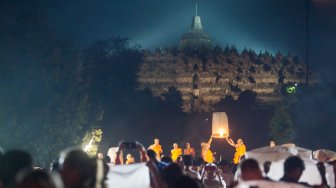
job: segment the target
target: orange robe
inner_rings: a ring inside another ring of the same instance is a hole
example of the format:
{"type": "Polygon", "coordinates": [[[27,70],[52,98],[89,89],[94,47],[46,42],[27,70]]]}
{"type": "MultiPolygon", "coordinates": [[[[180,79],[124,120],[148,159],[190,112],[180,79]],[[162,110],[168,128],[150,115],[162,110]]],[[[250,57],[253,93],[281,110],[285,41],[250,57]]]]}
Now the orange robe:
{"type": "Polygon", "coordinates": [[[195,157],[195,150],[192,148],[188,148],[190,149],[184,149],[183,151],[183,155],[192,155],[190,156],[195,157]]]}
{"type": "Polygon", "coordinates": [[[161,155],[163,152],[161,145],[159,144],[157,145],[153,144],[148,148],[152,150],[156,153],[157,159],[161,160],[159,159],[161,159],[161,155]]]}
{"type": "Polygon", "coordinates": [[[177,149],[172,149],[171,152],[171,157],[174,162],[175,162],[180,155],[182,155],[182,149],[180,148],[175,148],[177,149]]]}
{"type": "Polygon", "coordinates": [[[214,161],[213,154],[211,150],[209,148],[208,150],[202,151],[202,156],[204,161],[208,163],[213,163],[214,161]]]}
{"type": "Polygon", "coordinates": [[[233,162],[234,160],[234,164],[238,164],[240,162],[240,158],[245,154],[246,150],[246,148],[244,144],[243,145],[236,147],[236,151],[234,155],[233,162]]]}

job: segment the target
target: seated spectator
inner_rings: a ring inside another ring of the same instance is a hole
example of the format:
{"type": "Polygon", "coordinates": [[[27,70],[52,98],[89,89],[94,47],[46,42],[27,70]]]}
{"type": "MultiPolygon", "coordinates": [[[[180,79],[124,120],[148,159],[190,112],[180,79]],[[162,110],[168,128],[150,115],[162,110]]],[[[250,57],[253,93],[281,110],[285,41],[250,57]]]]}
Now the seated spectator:
{"type": "Polygon", "coordinates": [[[200,179],[200,174],[192,169],[193,163],[192,156],[190,155],[184,155],[183,158],[182,162],[183,166],[184,174],[192,178],[200,180],[201,178],[200,179]]]}
{"type": "MultiPolygon", "coordinates": [[[[303,160],[299,157],[295,156],[291,156],[286,159],[284,165],[284,176],[279,180],[282,181],[292,183],[299,183],[299,180],[305,168],[305,166],[303,160]]],[[[300,184],[307,185],[309,184],[300,182],[300,184]]]]}
{"type": "Polygon", "coordinates": [[[0,180],[2,183],[4,187],[9,187],[9,186],[14,184],[15,178],[15,177],[19,171],[25,169],[29,170],[33,169],[33,160],[30,154],[24,151],[18,150],[13,150],[6,152],[3,156],[0,161],[0,180]]]}
{"type": "Polygon", "coordinates": [[[221,176],[220,173],[219,169],[217,167],[214,163],[208,163],[204,168],[204,172],[202,175],[202,176],[201,180],[205,188],[222,188],[226,187],[226,185],[224,181],[223,181],[221,176]]]}
{"type": "Polygon", "coordinates": [[[56,186],[51,176],[46,172],[42,170],[38,169],[39,170],[35,170],[29,169],[31,170],[24,170],[19,172],[15,183],[14,188],[56,188],[56,186]]]}
{"type": "Polygon", "coordinates": [[[242,162],[240,168],[241,172],[241,176],[242,180],[246,181],[253,180],[262,180],[264,179],[262,175],[262,173],[259,167],[259,165],[257,161],[253,159],[246,159],[246,160],[242,162]]]}
{"type": "Polygon", "coordinates": [[[61,154],[59,161],[60,174],[63,181],[64,185],[65,188],[83,187],[91,187],[94,185],[95,173],[95,167],[94,163],[84,151],[80,149],[68,149],[64,151],[61,154]]]}
{"type": "Polygon", "coordinates": [[[233,170],[232,168],[232,164],[230,163],[226,160],[223,160],[218,163],[218,167],[221,171],[221,175],[223,179],[226,184],[227,187],[230,187],[232,183],[233,185],[234,179],[234,175],[232,171],[233,170]]]}

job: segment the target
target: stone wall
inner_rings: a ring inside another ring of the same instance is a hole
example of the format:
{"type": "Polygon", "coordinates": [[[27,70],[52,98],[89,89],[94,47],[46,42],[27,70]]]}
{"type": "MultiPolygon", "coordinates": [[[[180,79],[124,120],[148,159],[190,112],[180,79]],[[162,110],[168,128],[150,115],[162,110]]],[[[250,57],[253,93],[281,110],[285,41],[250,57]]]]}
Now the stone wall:
{"type": "Polygon", "coordinates": [[[212,106],[228,96],[232,96],[236,100],[242,91],[249,90],[256,92],[258,98],[261,102],[270,103],[280,100],[282,96],[281,91],[284,84],[302,84],[306,83],[306,79],[305,64],[296,58],[288,57],[278,54],[274,57],[266,53],[257,55],[253,52],[244,51],[241,55],[234,53],[220,53],[216,55],[209,55],[205,58],[200,58],[187,56],[181,53],[174,55],[168,52],[150,54],[146,54],[138,72],[139,89],[150,88],[155,96],[159,96],[163,93],[167,91],[169,87],[174,86],[181,92],[184,103],[183,105],[184,111],[209,111],[213,110],[212,106]]]}

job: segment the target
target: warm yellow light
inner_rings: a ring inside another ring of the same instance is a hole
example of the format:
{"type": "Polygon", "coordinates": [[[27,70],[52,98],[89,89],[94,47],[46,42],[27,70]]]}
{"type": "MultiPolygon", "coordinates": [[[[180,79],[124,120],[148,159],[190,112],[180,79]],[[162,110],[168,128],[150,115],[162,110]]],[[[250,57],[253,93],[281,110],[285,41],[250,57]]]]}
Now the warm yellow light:
{"type": "Polygon", "coordinates": [[[229,135],[229,131],[228,118],[225,112],[215,112],[213,113],[212,124],[212,133],[213,137],[218,138],[227,138],[229,135]]]}
{"type": "Polygon", "coordinates": [[[220,137],[223,137],[224,135],[224,130],[222,129],[220,129],[219,132],[220,137]]]}

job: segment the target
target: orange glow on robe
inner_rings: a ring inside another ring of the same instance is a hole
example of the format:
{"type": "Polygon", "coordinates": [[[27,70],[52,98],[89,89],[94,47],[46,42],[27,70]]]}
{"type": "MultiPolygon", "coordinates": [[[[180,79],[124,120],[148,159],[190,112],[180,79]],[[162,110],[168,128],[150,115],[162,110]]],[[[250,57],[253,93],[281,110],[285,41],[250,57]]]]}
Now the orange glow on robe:
{"type": "Polygon", "coordinates": [[[174,162],[175,162],[180,155],[182,155],[182,149],[180,148],[175,148],[177,149],[172,149],[171,152],[171,157],[174,162]]]}
{"type": "Polygon", "coordinates": [[[162,148],[160,144],[154,145],[156,144],[153,144],[148,148],[152,150],[156,153],[157,158],[160,160],[161,159],[161,155],[163,152],[162,148]]]}
{"type": "Polygon", "coordinates": [[[208,163],[210,163],[214,162],[213,154],[211,150],[209,149],[202,151],[202,156],[204,161],[208,163]]]}
{"type": "Polygon", "coordinates": [[[246,147],[243,143],[241,146],[236,147],[236,152],[235,152],[233,160],[235,164],[238,164],[240,162],[240,158],[246,153],[246,147]]]}

